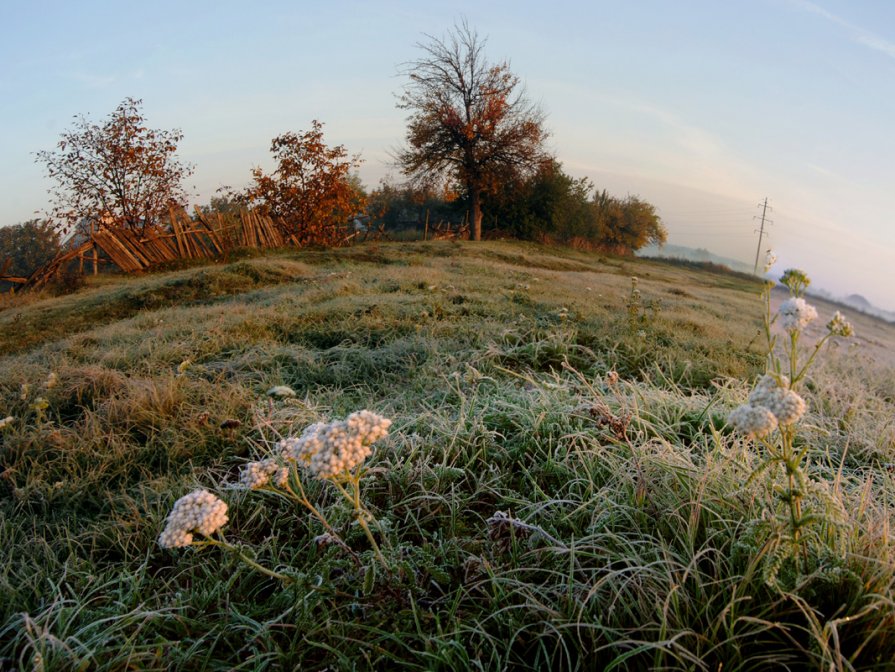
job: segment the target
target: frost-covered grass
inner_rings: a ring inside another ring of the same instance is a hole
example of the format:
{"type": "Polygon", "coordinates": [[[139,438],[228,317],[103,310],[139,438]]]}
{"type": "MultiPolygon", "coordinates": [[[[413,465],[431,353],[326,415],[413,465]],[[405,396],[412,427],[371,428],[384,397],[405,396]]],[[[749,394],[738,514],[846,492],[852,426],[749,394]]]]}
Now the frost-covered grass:
{"type": "Polygon", "coordinates": [[[72,296],[35,300],[0,312],[0,418],[13,417],[0,435],[0,668],[47,669],[589,669],[891,669],[895,653],[895,544],[890,537],[895,509],[895,374],[846,344],[820,359],[801,389],[809,407],[798,434],[812,478],[825,480],[847,514],[844,552],[824,560],[826,570],[785,589],[764,582],[761,517],[777,497],[760,478],[744,486],[761,459],[754,444],[724,426],[728,412],[744,402],[763,367],[761,286],[743,279],[636,259],[619,259],[513,243],[415,243],[286,253],[138,278],[104,281],[72,296]],[[273,493],[234,488],[246,463],[264,459],[281,438],[365,408],[392,419],[388,437],[375,443],[360,485],[385,562],[379,560],[352,507],[329,484],[308,478],[305,494],[345,543],[326,543],[323,525],[309,510],[273,493]],[[175,499],[202,487],[228,503],[227,541],[289,582],[262,573],[216,546],[162,549],[157,542],[175,499]],[[639,308],[631,310],[631,276],[638,277],[639,308]],[[289,386],[297,396],[267,396],[277,386],[289,386]]]}

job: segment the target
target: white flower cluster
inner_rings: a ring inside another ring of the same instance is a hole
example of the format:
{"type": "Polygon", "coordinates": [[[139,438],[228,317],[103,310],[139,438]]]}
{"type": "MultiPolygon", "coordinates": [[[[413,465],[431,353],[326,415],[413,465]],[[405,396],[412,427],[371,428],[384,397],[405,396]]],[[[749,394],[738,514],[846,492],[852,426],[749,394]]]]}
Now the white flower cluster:
{"type": "Polygon", "coordinates": [[[854,330],[852,326],[838,310],[836,312],[831,320],[827,325],[827,328],[833,336],[848,337],[852,336],[854,334],[854,330]]]}
{"type": "Polygon", "coordinates": [[[727,419],[735,428],[749,437],[759,437],[767,435],[779,425],[790,425],[798,421],[806,412],[806,403],[798,394],[789,389],[789,379],[781,375],[779,380],[767,373],[760,378],[748,399],[748,403],[735,409],[727,419]]]}
{"type": "Polygon", "coordinates": [[[276,460],[272,458],[267,458],[263,460],[255,462],[251,462],[242,467],[240,475],[240,483],[244,486],[252,490],[256,490],[264,487],[272,481],[277,487],[282,487],[287,483],[289,474],[288,467],[280,466],[276,460]]]}
{"type": "Polygon", "coordinates": [[[781,376],[780,383],[772,376],[766,374],[759,380],[749,398],[749,403],[754,406],[760,406],[768,409],[776,418],[779,425],[788,425],[797,422],[806,411],[806,403],[799,395],[788,388],[789,380],[785,376],[781,376]]]}
{"type": "Polygon", "coordinates": [[[227,504],[211,493],[205,490],[197,490],[178,499],[168,517],[166,526],[159,538],[158,543],[164,548],[172,548],[189,546],[193,541],[193,532],[208,536],[216,532],[228,522],[227,511],[227,504]]]}
{"type": "Polygon", "coordinates": [[[748,438],[765,436],[771,433],[778,425],[777,419],[767,408],[746,404],[738,407],[728,415],[728,422],[748,438]]]}
{"type": "Polygon", "coordinates": [[[289,437],[280,441],[277,445],[284,459],[306,466],[310,463],[312,455],[319,451],[324,446],[323,431],[328,425],[319,421],[307,427],[299,437],[289,437]]]}
{"type": "Polygon", "coordinates": [[[786,331],[792,333],[803,330],[806,326],[818,316],[816,309],[800,297],[791,297],[781,304],[779,312],[781,324],[786,331]]]}
{"type": "Polygon", "coordinates": [[[12,416],[8,416],[0,420],[0,430],[4,429],[9,426],[14,422],[15,418],[12,416]]]}
{"type": "Polygon", "coordinates": [[[316,423],[306,428],[299,438],[286,438],[278,444],[284,458],[308,467],[313,474],[320,478],[331,478],[353,469],[362,463],[371,453],[371,444],[387,435],[392,421],[367,410],[352,413],[345,421],[334,421],[328,424],[316,423]]]}

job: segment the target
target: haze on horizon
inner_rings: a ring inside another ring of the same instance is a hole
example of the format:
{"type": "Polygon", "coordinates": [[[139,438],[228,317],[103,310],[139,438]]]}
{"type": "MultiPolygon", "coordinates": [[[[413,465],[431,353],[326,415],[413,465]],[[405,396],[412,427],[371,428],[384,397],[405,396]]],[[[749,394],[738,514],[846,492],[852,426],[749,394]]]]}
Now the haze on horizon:
{"type": "Polygon", "coordinates": [[[102,120],[127,96],[141,98],[151,127],[183,129],[185,136],[178,155],[197,166],[190,184],[198,203],[206,203],[220,185],[243,186],[253,165],[270,166],[268,143],[278,133],[308,129],[313,118],[324,122],[326,139],[364,157],[361,177],[369,188],[391,172],[390,150],[403,141],[405,114],[394,106],[401,85],[400,64],[415,58],[426,34],[441,36],[462,16],[488,40],[487,53],[492,62],[505,59],[547,113],[552,148],[570,175],[586,175],[615,195],[636,194],[655,204],[669,231],[669,243],[702,248],[752,264],[756,252],[758,203],[768,197],[774,222],[762,249],[774,248],[780,269],[795,265],[807,271],[816,286],[840,295],[860,293],[881,309],[895,310],[895,230],[892,226],[895,138],[891,132],[895,93],[895,4],[865,0],[784,0],[611,3],[607,2],[395,2],[269,3],[254,8],[235,2],[158,3],[154,7],[107,2],[8,4],[0,12],[4,33],[0,46],[0,117],[4,130],[0,148],[0,226],[23,222],[45,207],[47,182],[32,153],[52,147],[77,113],[102,120]]]}

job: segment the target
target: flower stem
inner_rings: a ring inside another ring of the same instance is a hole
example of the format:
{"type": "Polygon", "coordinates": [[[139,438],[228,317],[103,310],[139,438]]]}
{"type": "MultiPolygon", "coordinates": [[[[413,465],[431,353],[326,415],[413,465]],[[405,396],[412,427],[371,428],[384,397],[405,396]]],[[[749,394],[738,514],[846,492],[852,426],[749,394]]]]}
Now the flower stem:
{"type": "Polygon", "coordinates": [[[287,481],[284,487],[291,495],[294,499],[310,511],[322,524],[326,530],[337,544],[349,553],[356,564],[360,566],[360,561],[357,555],[345,542],[326,519],[310,501],[306,494],[299,475],[296,480],[300,494],[294,492],[287,481]]]}
{"type": "Polygon", "coordinates": [[[247,556],[236,546],[229,543],[224,540],[218,540],[211,538],[207,538],[207,543],[221,547],[237,556],[242,561],[257,571],[270,577],[281,581],[285,583],[291,583],[296,580],[292,577],[272,570],[261,565],[247,556]]]}
{"type": "Polygon", "coordinates": [[[347,482],[351,484],[353,493],[349,493],[342,484],[336,481],[332,481],[335,486],[352,505],[354,509],[356,520],[365,533],[380,562],[387,571],[391,571],[365,519],[372,516],[361,503],[359,482],[360,478],[358,474],[352,474],[349,478],[347,482]]]}

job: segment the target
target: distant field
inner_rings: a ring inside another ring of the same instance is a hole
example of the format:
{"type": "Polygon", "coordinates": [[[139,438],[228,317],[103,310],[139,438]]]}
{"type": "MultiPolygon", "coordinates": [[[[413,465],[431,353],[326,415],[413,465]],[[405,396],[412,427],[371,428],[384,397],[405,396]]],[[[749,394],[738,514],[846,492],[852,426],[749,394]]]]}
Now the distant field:
{"type": "MultiPolygon", "coordinates": [[[[869,358],[887,367],[895,367],[895,325],[886,321],[835,302],[827,301],[817,297],[811,297],[810,301],[827,320],[838,310],[843,314],[855,325],[856,333],[855,338],[848,344],[847,349],[861,352],[869,358]]],[[[808,334],[816,339],[823,333],[826,320],[819,320],[809,326],[808,334]]],[[[777,308],[786,295],[782,289],[774,293],[773,308],[777,308]]]]}
{"type": "MultiPolygon", "coordinates": [[[[0,669],[416,669],[420,670],[513,669],[895,669],[895,420],[894,326],[849,311],[859,337],[822,355],[805,388],[809,411],[800,439],[813,481],[834,499],[844,519],[829,528],[829,552],[809,559],[812,571],[786,587],[769,582],[761,520],[774,498],[774,485],[753,476],[762,456],[756,443],[733,434],[725,421],[763,371],[761,285],[749,278],[638,258],[619,258],[511,242],[374,243],[340,250],[289,251],[137,277],[103,277],[69,297],[40,297],[0,310],[0,417],[14,418],[0,433],[0,669]],[[306,478],[307,496],[345,544],[329,542],[318,519],[276,493],[235,488],[241,466],[269,455],[280,437],[368,408],[394,421],[389,436],[375,444],[361,487],[382,561],[344,501],[330,484],[306,478]],[[228,502],[226,538],[262,566],[290,578],[289,584],[255,570],[220,547],[161,549],[157,541],[174,501],[199,486],[228,502]],[[294,398],[267,397],[273,386],[289,386],[294,398]]],[[[836,310],[817,302],[822,325],[836,310]]]]}

